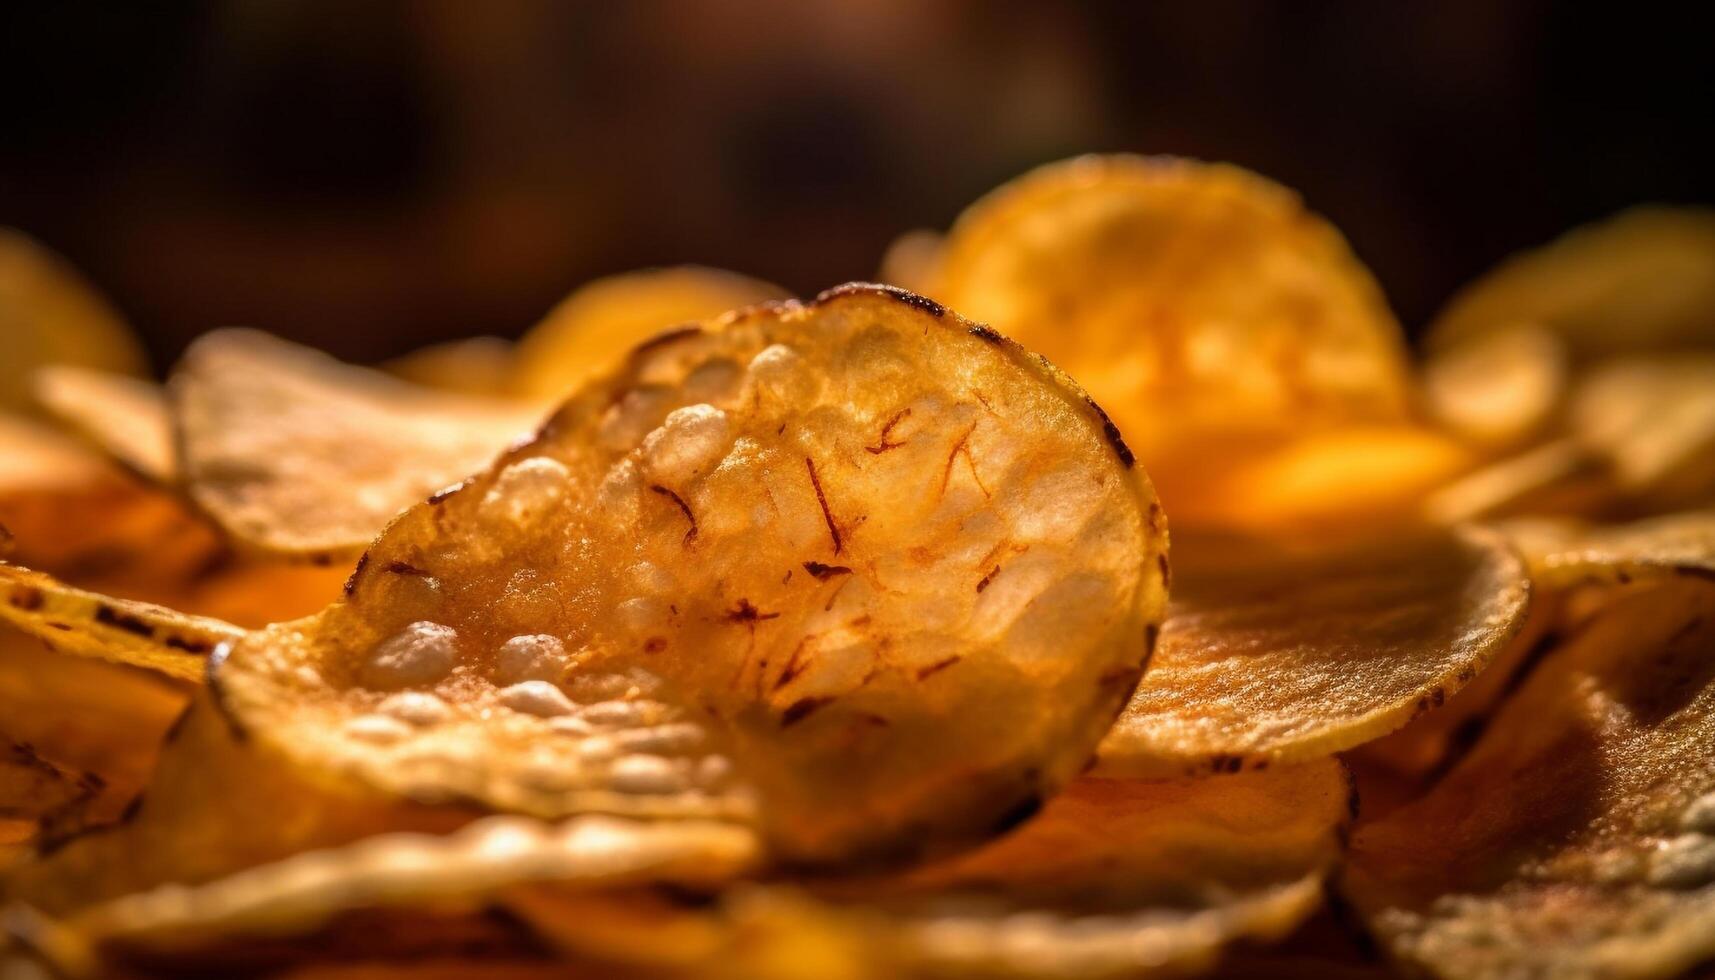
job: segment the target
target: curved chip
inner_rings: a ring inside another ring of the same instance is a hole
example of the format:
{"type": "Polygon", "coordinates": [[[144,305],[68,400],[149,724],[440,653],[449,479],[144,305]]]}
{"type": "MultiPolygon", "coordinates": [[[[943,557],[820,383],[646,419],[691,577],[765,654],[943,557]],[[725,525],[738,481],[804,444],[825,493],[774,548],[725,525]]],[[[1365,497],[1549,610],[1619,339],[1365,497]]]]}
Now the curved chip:
{"type": "Polygon", "coordinates": [[[1552,332],[1538,326],[1523,324],[1498,327],[1482,336],[1431,357],[1423,371],[1423,390],[1429,407],[1438,420],[1465,438],[1494,449],[1516,448],[1546,428],[1559,412],[1570,383],[1568,360],[1563,342],[1552,332]]]}
{"type": "Polygon", "coordinates": [[[345,365],[317,352],[251,330],[222,330],[199,338],[173,373],[170,384],[186,485],[192,499],[237,541],[268,554],[324,560],[357,554],[399,511],[479,469],[535,425],[539,412],[509,403],[474,399],[417,387],[368,369],[345,365]]]}
{"type": "MultiPolygon", "coordinates": [[[[1173,451],[1208,454],[1208,436],[1276,438],[1349,422],[1394,423],[1407,416],[1409,382],[1402,337],[1377,285],[1335,229],[1305,208],[1293,192],[1240,168],[1167,158],[1093,156],[1047,165],[998,189],[961,214],[948,239],[938,298],[1043,353],[1076,377],[1109,409],[1149,465],[1173,451]]],[[[1150,466],[1159,482],[1174,476],[1169,467],[1150,466]]],[[[1161,482],[1171,510],[1178,506],[1172,488],[1161,482]]]]}
{"type": "Polygon", "coordinates": [[[176,482],[178,467],[165,391],[157,384],[125,375],[70,366],[57,366],[40,369],[33,378],[34,396],[51,415],[137,473],[162,485],[176,482]]]}
{"type": "Polygon", "coordinates": [[[692,265],[632,272],[596,280],[575,290],[522,338],[517,349],[518,395],[555,404],[593,379],[615,369],[631,348],[670,328],[700,322],[735,309],[769,301],[789,299],[790,294],[774,285],[729,272],[692,265]]]}
{"type": "Polygon", "coordinates": [[[0,561],[0,619],[44,641],[57,651],[146,668],[180,679],[198,681],[204,676],[207,656],[218,644],[238,639],[244,631],[223,621],[187,615],[161,606],[117,599],[73,588],[49,576],[0,561]]]}
{"type": "MultiPolygon", "coordinates": [[[[700,964],[715,965],[715,976],[838,976],[843,978],[920,976],[1125,977],[1184,976],[1209,967],[1230,943],[1280,939],[1321,906],[1322,878],[1337,858],[1355,801],[1339,763],[1327,759],[1274,771],[1160,782],[1079,779],[1017,831],[976,851],[888,877],[790,887],[770,885],[731,888],[715,907],[680,913],[683,923],[644,913],[628,925],[538,892],[518,894],[506,903],[558,945],[582,953],[616,949],[614,929],[680,938],[700,964]]],[[[622,954],[672,962],[686,950],[635,943],[616,946],[622,954]]]]}
{"type": "Polygon", "coordinates": [[[1550,655],[1498,714],[1472,752],[1424,798],[1357,832],[1343,889],[1392,956],[1420,971],[1465,979],[1535,976],[1625,978],[1672,977],[1715,955],[1715,754],[1715,584],[1684,580],[1612,603],[1578,635],[1550,655]]]}
{"type": "Polygon", "coordinates": [[[1549,329],[1563,341],[1575,364],[1633,351],[1715,347],[1715,211],[1687,208],[1640,207],[1576,230],[1543,247],[1516,256],[1461,291],[1433,323],[1426,339],[1430,350],[1449,350],[1511,324],[1528,323],[1549,329]]]}
{"type": "Polygon", "coordinates": [[[1570,438],[1550,441],[1471,471],[1428,495],[1423,504],[1423,516],[1440,523],[1450,524],[1522,514],[1593,515],[1610,509],[1618,493],[1609,465],[1597,453],[1570,438]]]}
{"type": "Polygon", "coordinates": [[[1715,504],[1715,353],[1681,354],[1616,358],[1592,368],[1573,393],[1568,412],[1572,432],[1581,442],[1607,459],[1617,484],[1626,491],[1636,507],[1657,511],[1715,504]]]}
{"type": "Polygon", "coordinates": [[[758,308],[640,347],[620,373],[580,392],[528,443],[458,489],[410,510],[366,553],[342,603],[316,618],[249,634],[218,669],[223,706],[265,747],[304,768],[342,773],[409,799],[466,799],[550,819],[585,812],[754,821],[785,860],[835,863],[873,852],[902,853],[982,836],[1026,811],[1078,771],[1137,679],[1163,606],[1166,534],[1148,482],[1088,396],[1040,359],[920,297],[880,287],[852,285],[810,303],[758,308]]]}
{"type": "Polygon", "coordinates": [[[16,230],[0,227],[0,409],[28,409],[31,404],[30,377],[37,368],[53,364],[74,364],[102,370],[140,374],[146,363],[140,346],[119,314],[65,260],[16,230]]]}
{"type": "Polygon", "coordinates": [[[1264,539],[1178,538],[1169,616],[1149,670],[1100,748],[1098,773],[1141,775],[1231,771],[1323,756],[1346,750],[1397,729],[1471,681],[1521,627],[1528,607],[1530,584],[1523,563],[1495,533],[1470,528],[1449,532],[1396,533],[1386,540],[1307,548],[1264,539]]]}
{"type": "Polygon", "coordinates": [[[1569,522],[1527,521],[1503,525],[1503,530],[1527,558],[1533,577],[1547,587],[1564,592],[1585,585],[1626,585],[1638,581],[1677,577],[1715,579],[1715,511],[1694,511],[1616,525],[1584,526],[1569,522]]]}
{"type": "Polygon", "coordinates": [[[880,282],[900,287],[922,295],[933,296],[938,289],[941,277],[941,266],[945,252],[946,235],[929,229],[916,229],[904,233],[893,240],[886,249],[878,270],[878,278],[880,282]]]}

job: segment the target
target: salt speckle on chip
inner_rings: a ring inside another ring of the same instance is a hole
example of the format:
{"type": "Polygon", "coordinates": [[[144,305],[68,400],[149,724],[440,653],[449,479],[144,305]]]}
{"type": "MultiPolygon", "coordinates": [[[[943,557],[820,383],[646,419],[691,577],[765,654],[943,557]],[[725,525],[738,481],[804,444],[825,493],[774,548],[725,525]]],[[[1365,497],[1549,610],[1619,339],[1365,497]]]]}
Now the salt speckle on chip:
{"type": "Polygon", "coordinates": [[[574,705],[560,689],[547,682],[539,680],[528,680],[503,688],[499,693],[500,703],[516,711],[540,717],[550,717],[570,714],[574,709],[574,705]]]}

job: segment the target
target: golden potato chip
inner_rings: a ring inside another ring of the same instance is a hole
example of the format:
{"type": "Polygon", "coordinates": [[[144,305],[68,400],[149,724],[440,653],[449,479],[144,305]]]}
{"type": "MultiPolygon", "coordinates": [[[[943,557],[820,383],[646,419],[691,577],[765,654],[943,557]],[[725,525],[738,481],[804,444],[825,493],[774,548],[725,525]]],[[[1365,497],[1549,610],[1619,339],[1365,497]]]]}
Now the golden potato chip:
{"type": "Polygon", "coordinates": [[[253,330],[225,330],[206,335],[193,345],[173,374],[171,387],[185,478],[191,497],[238,542],[274,555],[329,559],[357,554],[397,512],[479,469],[534,426],[539,412],[509,403],[475,399],[419,388],[367,369],[353,367],[253,330]]]}
{"type": "MultiPolygon", "coordinates": [[[[1307,210],[1293,192],[1240,168],[1169,158],[1091,155],[1043,167],[992,192],[961,215],[948,238],[938,298],[1044,354],[1075,376],[1110,410],[1158,479],[1169,469],[1153,465],[1167,453],[1208,454],[1208,436],[1271,438],[1354,422],[1393,423],[1407,416],[1409,386],[1403,339],[1377,285],[1333,226],[1307,210]]],[[[1180,502],[1164,488],[1171,510],[1180,502]]]]}
{"type": "Polygon", "coordinates": [[[1469,978],[1536,976],[1624,978],[1672,977],[1715,955],[1715,708],[1715,585],[1688,579],[1616,601],[1540,666],[1500,711],[1472,752],[1424,798],[1358,831],[1343,888],[1383,946],[1410,969],[1439,976],[1469,978]]]}
{"type": "Polygon", "coordinates": [[[61,258],[14,229],[0,228],[0,409],[25,409],[31,405],[30,377],[37,368],[54,364],[77,364],[101,370],[140,373],[145,365],[143,352],[123,320],[85,280],[61,258]]]}
{"type": "Polygon", "coordinates": [[[884,254],[878,273],[879,282],[900,287],[921,295],[932,296],[939,288],[942,261],[945,253],[946,236],[930,229],[917,229],[902,234],[891,243],[884,254]]]}
{"type": "Polygon", "coordinates": [[[78,774],[60,768],[41,758],[29,745],[0,738],[0,819],[39,819],[67,806],[89,799],[99,790],[99,781],[86,774],[78,774]]]}
{"type": "Polygon", "coordinates": [[[476,396],[505,397],[515,394],[517,365],[514,344],[500,337],[482,336],[436,344],[416,350],[386,363],[383,367],[390,373],[405,380],[422,386],[476,396]]]}
{"type": "Polygon", "coordinates": [[[1430,494],[1424,502],[1423,514],[1431,520],[1445,524],[1525,514],[1595,514],[1610,509],[1617,493],[1610,467],[1600,456],[1571,438],[1546,443],[1472,471],[1430,494]]]}
{"type": "MultiPolygon", "coordinates": [[[[1715,353],[1617,358],[1592,368],[1575,390],[1568,409],[1573,435],[1608,460],[1616,481],[1641,508],[1656,510],[1715,504],[1715,353]]],[[[1710,339],[1715,346],[1714,327],[1710,339]]]]}
{"type": "Polygon", "coordinates": [[[48,575],[0,562],[0,618],[45,642],[58,651],[151,669],[172,677],[200,682],[205,673],[207,656],[218,644],[238,639],[244,631],[222,621],[188,615],[159,606],[113,598],[72,588],[48,575]]]}
{"type": "Polygon", "coordinates": [[[1565,346],[1555,334],[1539,326],[1520,324],[1495,327],[1491,332],[1431,357],[1424,369],[1423,384],[1426,400],[1436,419],[1461,436],[1486,447],[1502,449],[1519,446],[1548,427],[1561,407],[1570,381],[1565,346]]]}
{"type": "Polygon", "coordinates": [[[525,335],[517,347],[518,389],[520,396],[555,404],[587,382],[614,369],[634,346],[670,328],[696,323],[745,306],[789,298],[789,293],[768,283],[716,269],[686,266],[632,272],[596,280],[577,289],[525,335]]]}
{"type": "Polygon", "coordinates": [[[1150,776],[1245,769],[1324,756],[1365,743],[1402,726],[1471,681],[1522,626],[1531,589],[1523,563],[1496,534],[1471,528],[1454,531],[1402,532],[1352,545],[1299,547],[1279,540],[1180,537],[1174,552],[1174,579],[1169,616],[1149,670],[1100,748],[1098,773],[1150,776]]]}
{"type": "Polygon", "coordinates": [[[205,567],[219,544],[213,533],[171,496],[142,484],[90,449],[31,420],[0,414],[0,525],[7,527],[11,542],[9,558],[81,582],[121,591],[144,591],[179,584],[205,567]]]}
{"type": "Polygon", "coordinates": [[[261,745],[306,769],[342,773],[409,800],[464,799],[548,819],[585,812],[754,821],[779,857],[814,864],[971,839],[1016,820],[1080,769],[1136,681],[1163,608],[1166,534],[1151,489],[1110,423],[1080,389],[1037,357],[920,297],[881,287],[851,285],[804,304],[758,308],[639,347],[621,372],[583,390],[548,423],[536,441],[511,451],[486,472],[408,512],[365,554],[341,604],[312,619],[250,634],[217,669],[221,703],[261,745]]]}
{"type": "Polygon", "coordinates": [[[129,376],[71,366],[55,366],[42,369],[32,378],[35,397],[52,416],[135,472],[160,484],[170,484],[177,480],[177,461],[165,392],[159,385],[129,376]]]}
{"type": "MultiPolygon", "coordinates": [[[[1274,771],[1159,782],[1080,779],[1012,834],[973,852],[892,875],[857,880],[729,888],[719,904],[681,914],[706,928],[687,938],[711,975],[755,977],[824,976],[845,978],[923,976],[1137,977],[1182,976],[1209,967],[1230,943],[1283,937],[1321,905],[1321,879],[1338,856],[1355,801],[1339,764],[1327,759],[1274,771]]],[[[507,905],[561,946],[583,953],[612,944],[608,920],[585,918],[586,905],[564,905],[539,892],[516,894],[507,905]]],[[[686,941],[686,923],[641,916],[619,928],[640,928],[686,941]]],[[[627,950],[670,963],[680,951],[660,944],[627,950]]]]}
{"type": "Polygon", "coordinates": [[[1643,351],[1715,347],[1715,211],[1687,208],[1640,207],[1573,231],[1546,246],[1516,256],[1462,290],[1432,324],[1426,343],[1432,351],[1449,350],[1512,324],[1529,323],[1551,330],[1562,340],[1576,364],[1616,354],[1643,351]]]}
{"type": "Polygon", "coordinates": [[[1586,585],[1626,585],[1636,581],[1676,577],[1715,578],[1715,511],[1697,511],[1647,519],[1627,524],[1589,527],[1571,523],[1538,521],[1508,523],[1501,527],[1526,557],[1534,578],[1548,588],[1564,592],[1586,585]]]}
{"type": "Polygon", "coordinates": [[[489,816],[447,834],[391,833],[368,837],[343,846],[305,852],[190,887],[172,884],[99,904],[64,920],[63,924],[93,942],[161,950],[197,946],[232,937],[304,934],[347,911],[387,907],[478,908],[503,889],[537,881],[553,881],[560,888],[621,888],[641,882],[697,887],[723,882],[753,867],[759,854],[753,833],[728,823],[689,821],[661,823],[591,815],[554,824],[517,816],[489,816]]]}

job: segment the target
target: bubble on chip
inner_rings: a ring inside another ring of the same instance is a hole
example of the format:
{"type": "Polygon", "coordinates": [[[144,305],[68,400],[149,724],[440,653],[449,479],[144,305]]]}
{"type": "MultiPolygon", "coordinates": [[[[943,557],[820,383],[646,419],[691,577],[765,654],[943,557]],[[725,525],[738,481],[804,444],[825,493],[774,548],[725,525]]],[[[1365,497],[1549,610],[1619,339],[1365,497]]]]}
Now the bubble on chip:
{"type": "Polygon", "coordinates": [[[1575,437],[1607,460],[1616,481],[1635,507],[1652,512],[1715,504],[1715,353],[1618,357],[1591,368],[1574,390],[1568,409],[1569,426],[1575,437]]]}
{"type": "Polygon", "coordinates": [[[0,562],[0,618],[61,652],[147,668],[175,678],[197,681],[203,678],[207,657],[218,644],[236,639],[245,631],[222,621],[184,614],[161,606],[118,599],[73,588],[45,574],[0,562]]]}
{"type": "Polygon", "coordinates": [[[770,284],[726,271],[693,266],[682,266],[640,271],[599,279],[578,288],[526,334],[517,347],[518,393],[523,396],[555,404],[584,384],[616,367],[629,350],[653,336],[677,327],[693,324],[742,307],[789,298],[788,292],[770,284]]]}
{"type": "Polygon", "coordinates": [[[462,488],[411,509],[365,554],[342,602],[318,617],[246,635],[217,668],[219,702],[261,746],[307,771],[334,773],[403,799],[464,801],[549,819],[593,811],[661,818],[726,819],[757,827],[783,861],[835,865],[867,856],[903,857],[980,838],[1039,804],[1082,767],[1140,673],[1164,601],[1165,531],[1147,481],[1104,416],[1077,387],[1038,358],[922,298],[881,287],[834,289],[811,304],[764,307],[638,349],[619,373],[583,389],[547,425],[537,441],[512,451],[462,488]],[[692,382],[710,362],[748,363],[775,345],[791,349],[817,381],[814,401],[775,397],[743,383],[709,403],[692,382]],[[344,725],[402,687],[435,694],[457,709],[453,718],[382,745],[348,738],[344,725]],[[507,478],[538,460],[564,488],[549,518],[522,527],[502,504],[536,484],[507,478]],[[657,393],[640,425],[616,445],[602,415],[642,385],[657,393]],[[556,677],[550,644],[517,637],[579,637],[556,677]],[[516,658],[533,665],[543,655],[549,676],[518,678],[516,658]],[[620,470],[630,474],[609,500],[599,491],[620,470]]]}
{"type": "Polygon", "coordinates": [[[1552,423],[1563,404],[1570,382],[1568,361],[1562,340],[1547,329],[1526,323],[1498,326],[1484,335],[1431,357],[1423,368],[1423,390],[1426,402],[1436,419],[1463,437],[1491,449],[1517,448],[1539,434],[1552,423]]]}
{"type": "Polygon", "coordinates": [[[1358,830],[1342,890],[1393,958],[1416,972],[1473,978],[1540,976],[1647,978],[1676,976],[1715,955],[1715,864],[1695,822],[1705,797],[1715,790],[1715,657],[1715,586],[1703,579],[1681,579],[1617,600],[1547,658],[1497,714],[1474,749],[1422,799],[1358,830]]]}
{"type": "Polygon", "coordinates": [[[1203,772],[1232,772],[1334,754],[1377,738],[1434,709],[1475,678],[1521,627],[1529,605],[1530,583],[1523,563],[1498,534],[1468,527],[1453,531],[1394,532],[1383,540],[1307,545],[1281,539],[1177,536],[1170,612],[1150,668],[1100,748],[1097,773],[1159,776],[1203,772]]]}
{"type": "Polygon", "coordinates": [[[1160,977],[1190,975],[1212,967],[1231,944],[1280,939],[1320,906],[1323,876],[1337,859],[1354,800],[1338,762],[1326,760],[1266,772],[1158,782],[1080,779],[1014,832],[973,852],[890,875],[728,887],[716,902],[676,909],[636,902],[591,915],[589,903],[549,887],[510,894],[506,904],[559,948],[584,955],[602,951],[628,965],[657,966],[721,964],[734,976],[848,976],[1160,977]],[[648,936],[675,936],[681,945],[646,942],[648,936]]]}
{"type": "Polygon", "coordinates": [[[176,450],[173,445],[172,426],[164,390],[154,383],[125,375],[73,366],[49,366],[35,373],[31,388],[37,401],[51,415],[134,472],[158,484],[172,484],[177,478],[176,450]]]}
{"type": "Polygon", "coordinates": [[[174,371],[170,384],[187,489],[194,500],[237,542],[266,554],[324,560],[355,555],[401,510],[476,471],[533,428],[539,412],[510,402],[473,398],[421,388],[251,330],[222,330],[200,337],[174,371]]]}
{"type": "Polygon", "coordinates": [[[1109,409],[1158,480],[1170,510],[1197,495],[1192,484],[1176,493],[1170,456],[1209,457],[1209,438],[1271,440],[1351,423],[1397,423],[1407,418],[1410,388],[1402,336],[1378,286],[1337,231],[1284,187],[1236,167],[1178,159],[1119,156],[1084,156],[1040,168],[992,192],[961,215],[948,237],[937,298],[1042,353],[1074,375],[1109,409]]]}
{"type": "Polygon", "coordinates": [[[36,368],[58,364],[79,365],[99,370],[138,374],[147,365],[141,347],[123,319],[67,261],[17,230],[0,227],[0,409],[23,411],[32,406],[31,377],[36,368]]]}
{"type": "Polygon", "coordinates": [[[500,337],[480,336],[449,341],[421,348],[384,363],[383,369],[399,378],[418,385],[466,395],[503,398],[515,395],[517,367],[515,345],[500,337]]]}
{"type": "Polygon", "coordinates": [[[1511,324],[1530,323],[1554,332],[1577,365],[1629,352],[1705,349],[1715,345],[1715,211],[1692,208],[1640,207],[1572,231],[1546,246],[1517,255],[1460,291],[1429,329],[1425,343],[1432,352],[1448,351],[1511,324]]]}

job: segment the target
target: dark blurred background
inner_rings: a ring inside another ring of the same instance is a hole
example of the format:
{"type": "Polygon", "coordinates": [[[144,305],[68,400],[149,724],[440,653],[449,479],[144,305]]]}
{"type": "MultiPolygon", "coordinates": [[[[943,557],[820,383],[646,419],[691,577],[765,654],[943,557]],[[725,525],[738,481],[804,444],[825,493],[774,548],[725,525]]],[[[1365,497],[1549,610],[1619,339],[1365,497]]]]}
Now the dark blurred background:
{"type": "Polygon", "coordinates": [[[1089,149],[1164,152],[1240,162],[1291,185],[1343,229],[1383,282],[1407,327],[1418,328],[1456,286],[1509,252],[1631,203],[1715,201],[1715,20],[1706,4],[1560,4],[1490,0],[1387,2],[1004,3],[969,0],[631,0],[624,2],[250,0],[228,3],[8,3],[0,22],[0,223],[18,225],[67,255],[115,298],[165,364],[191,336],[220,325],[256,325],[360,360],[375,360],[430,341],[479,333],[518,334],[577,283],[611,271],[688,261],[729,267],[806,292],[872,273],[885,246],[898,231],[946,224],[975,196],[1031,165],[1089,149]]]}

